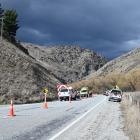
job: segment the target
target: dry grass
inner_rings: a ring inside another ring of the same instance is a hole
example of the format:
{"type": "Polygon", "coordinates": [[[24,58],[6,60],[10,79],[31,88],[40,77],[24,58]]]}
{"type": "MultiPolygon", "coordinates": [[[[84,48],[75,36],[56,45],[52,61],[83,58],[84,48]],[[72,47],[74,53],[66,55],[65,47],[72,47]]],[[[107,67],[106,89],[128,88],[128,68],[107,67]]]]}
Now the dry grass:
{"type": "Polygon", "coordinates": [[[129,95],[129,98],[124,97],[124,100],[122,102],[121,107],[123,114],[124,120],[124,124],[125,128],[124,130],[126,134],[130,137],[130,140],[140,140],[140,107],[138,103],[140,102],[137,101],[136,103],[129,95]]]}
{"type": "Polygon", "coordinates": [[[84,86],[88,86],[91,91],[98,93],[103,93],[103,91],[113,88],[116,84],[117,85],[124,91],[139,91],[140,89],[140,69],[135,69],[131,71],[130,71],[127,73],[126,74],[122,73],[111,73],[105,76],[95,77],[92,78],[87,80],[83,80],[75,83],[72,83],[71,86],[76,89],[79,89],[84,86]]]}
{"type": "MultiPolygon", "coordinates": [[[[79,89],[83,86],[88,86],[91,91],[94,92],[99,93],[103,93],[104,90],[110,89],[116,85],[117,85],[124,91],[140,91],[140,69],[132,69],[134,70],[127,72],[129,73],[111,73],[105,76],[99,77],[94,77],[88,80],[84,80],[76,83],[73,83],[72,86],[77,89],[79,89]]],[[[130,140],[140,140],[140,92],[138,92],[134,94],[134,93],[129,96],[125,96],[123,101],[122,102],[121,108],[123,113],[124,119],[125,131],[130,138],[130,140]],[[132,97],[134,98],[131,98],[132,97]]]]}

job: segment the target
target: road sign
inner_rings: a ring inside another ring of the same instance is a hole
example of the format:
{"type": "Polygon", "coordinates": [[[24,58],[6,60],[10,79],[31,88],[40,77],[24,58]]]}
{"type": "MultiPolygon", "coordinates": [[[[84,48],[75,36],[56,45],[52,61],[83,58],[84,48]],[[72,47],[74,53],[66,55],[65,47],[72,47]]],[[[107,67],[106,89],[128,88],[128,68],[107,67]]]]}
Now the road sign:
{"type": "Polygon", "coordinates": [[[48,92],[48,88],[44,88],[46,89],[43,89],[43,92],[45,96],[44,97],[44,108],[48,108],[47,100],[48,92]]]}
{"type": "Polygon", "coordinates": [[[48,88],[46,88],[43,90],[44,94],[48,94],[48,88]]]}

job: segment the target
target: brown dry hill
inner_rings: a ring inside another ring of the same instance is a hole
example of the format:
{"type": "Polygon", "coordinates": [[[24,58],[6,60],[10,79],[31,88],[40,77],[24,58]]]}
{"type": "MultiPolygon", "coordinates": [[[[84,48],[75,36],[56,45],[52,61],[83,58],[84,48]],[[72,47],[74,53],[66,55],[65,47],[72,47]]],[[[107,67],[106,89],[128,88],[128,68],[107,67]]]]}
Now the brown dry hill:
{"type": "Polygon", "coordinates": [[[79,47],[80,46],[73,46],[67,45],[55,46],[45,47],[32,44],[23,43],[23,46],[27,49],[28,49],[29,54],[38,62],[40,62],[43,66],[49,70],[64,83],[69,83],[73,82],[78,81],[91,73],[96,71],[106,63],[106,59],[103,57],[92,51],[88,49],[84,49],[79,47]]]}
{"type": "Polygon", "coordinates": [[[88,75],[87,79],[89,79],[95,76],[104,76],[108,74],[115,73],[127,73],[132,70],[135,69],[140,68],[140,48],[137,48],[133,50],[113,60],[108,62],[109,63],[107,63],[101,68],[96,72],[89,75],[88,75]]]}
{"type": "Polygon", "coordinates": [[[7,41],[3,41],[3,42],[0,46],[0,103],[8,103],[11,98],[13,98],[15,103],[25,103],[34,102],[42,100],[42,93],[40,92],[44,87],[48,87],[52,92],[56,87],[56,83],[60,82],[50,71],[45,68],[38,62],[28,55],[28,51],[24,49],[20,49],[15,46],[7,41]]]}
{"type": "Polygon", "coordinates": [[[76,46],[59,46],[44,48],[41,46],[24,44],[24,48],[21,44],[16,45],[16,46],[9,42],[5,40],[0,45],[0,103],[9,103],[10,98],[13,98],[15,103],[22,103],[37,102],[43,100],[43,93],[40,93],[44,87],[48,87],[50,92],[56,93],[56,85],[59,83],[65,83],[75,81],[81,79],[86,76],[93,71],[95,71],[105,63],[106,61],[104,58],[91,51],[86,49],[82,49],[76,46]]]}

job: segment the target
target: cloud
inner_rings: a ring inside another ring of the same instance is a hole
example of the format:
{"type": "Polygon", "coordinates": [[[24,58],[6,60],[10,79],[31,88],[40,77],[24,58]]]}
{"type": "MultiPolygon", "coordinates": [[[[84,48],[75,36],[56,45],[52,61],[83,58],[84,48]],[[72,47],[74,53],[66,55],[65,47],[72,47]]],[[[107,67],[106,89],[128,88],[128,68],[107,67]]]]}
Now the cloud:
{"type": "Polygon", "coordinates": [[[2,0],[2,5],[7,8],[13,8],[17,10],[19,17],[19,23],[21,27],[18,32],[17,37],[21,40],[44,45],[45,44],[57,44],[61,43],[66,44],[78,44],[85,48],[93,49],[102,54],[110,58],[112,58],[122,54],[122,53],[127,51],[131,48],[137,47],[137,43],[139,43],[140,37],[140,8],[139,10],[140,1],[136,0],[107,0],[109,1],[101,0],[58,0],[26,0],[22,1],[16,0],[8,1],[10,0],[2,0]],[[135,43],[129,43],[133,41],[135,43]]]}

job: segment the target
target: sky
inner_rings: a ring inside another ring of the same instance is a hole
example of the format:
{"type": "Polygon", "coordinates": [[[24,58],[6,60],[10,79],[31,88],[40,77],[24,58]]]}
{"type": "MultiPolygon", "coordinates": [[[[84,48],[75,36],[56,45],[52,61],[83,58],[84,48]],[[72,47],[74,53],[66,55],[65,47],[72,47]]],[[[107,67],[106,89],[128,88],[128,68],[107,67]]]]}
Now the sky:
{"type": "Polygon", "coordinates": [[[18,19],[20,27],[17,33],[17,39],[23,42],[28,42],[36,44],[48,46],[49,45],[61,45],[59,44],[68,45],[79,45],[84,48],[88,48],[93,50],[109,59],[112,59],[125,53],[129,51],[134,48],[139,47],[140,43],[140,0],[1,0],[2,7],[8,9],[15,9],[18,14],[18,19]]]}

